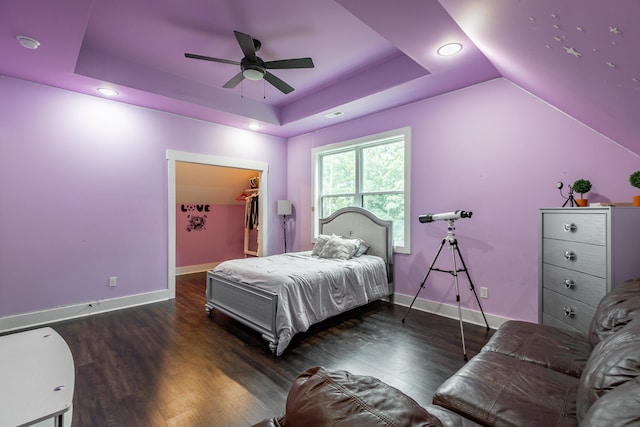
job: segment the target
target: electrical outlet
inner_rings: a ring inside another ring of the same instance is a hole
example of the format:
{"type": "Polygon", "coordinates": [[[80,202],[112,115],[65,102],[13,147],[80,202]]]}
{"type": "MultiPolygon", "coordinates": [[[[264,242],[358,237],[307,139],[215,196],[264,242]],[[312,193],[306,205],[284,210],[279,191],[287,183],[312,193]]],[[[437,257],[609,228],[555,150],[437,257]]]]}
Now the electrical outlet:
{"type": "Polygon", "coordinates": [[[108,286],[111,287],[116,287],[117,283],[117,277],[113,276],[111,277],[109,277],[109,281],[108,286]]]}
{"type": "Polygon", "coordinates": [[[480,294],[481,298],[488,298],[488,288],[486,287],[481,287],[480,290],[480,294]]]}

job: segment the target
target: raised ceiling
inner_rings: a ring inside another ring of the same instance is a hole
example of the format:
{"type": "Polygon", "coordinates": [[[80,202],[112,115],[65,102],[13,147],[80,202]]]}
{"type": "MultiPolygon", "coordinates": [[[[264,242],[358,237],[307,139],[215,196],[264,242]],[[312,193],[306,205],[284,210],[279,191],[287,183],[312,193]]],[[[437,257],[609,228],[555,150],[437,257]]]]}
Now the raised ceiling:
{"type": "Polygon", "coordinates": [[[119,92],[118,101],[158,109],[244,129],[251,121],[261,124],[260,132],[289,137],[503,76],[634,152],[640,152],[640,121],[635,117],[640,105],[640,29],[635,22],[640,13],[640,2],[629,0],[610,2],[575,0],[431,0],[346,0],[311,2],[292,0],[93,0],[3,0],[0,4],[0,74],[97,96],[97,86],[111,86],[119,92]],[[232,31],[247,33],[263,42],[259,54],[265,61],[310,56],[316,65],[313,69],[272,71],[296,89],[287,96],[263,81],[245,81],[232,90],[221,86],[239,71],[238,66],[184,58],[186,52],[238,61],[243,57],[232,31]],[[449,40],[463,43],[462,53],[452,57],[439,57],[434,51],[449,40]],[[15,37],[23,34],[41,41],[37,50],[21,48],[15,37]],[[345,113],[331,120],[324,115],[338,110],[345,113]]]}

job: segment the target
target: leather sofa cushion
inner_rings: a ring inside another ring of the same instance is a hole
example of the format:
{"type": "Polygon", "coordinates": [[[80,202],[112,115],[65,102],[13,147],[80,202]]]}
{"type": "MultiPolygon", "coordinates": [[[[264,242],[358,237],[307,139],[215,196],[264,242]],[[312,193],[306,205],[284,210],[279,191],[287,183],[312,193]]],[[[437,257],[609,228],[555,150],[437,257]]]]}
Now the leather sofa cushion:
{"type": "Polygon", "coordinates": [[[345,371],[328,371],[321,367],[315,367],[307,370],[298,376],[291,387],[286,404],[285,427],[312,427],[316,426],[359,427],[365,426],[406,427],[416,426],[431,427],[441,427],[442,423],[409,397],[398,390],[373,377],[355,375],[345,371]]]}
{"type": "Polygon", "coordinates": [[[579,378],[591,353],[592,348],[587,335],[549,326],[520,321],[511,320],[504,323],[494,334],[481,351],[491,351],[508,355],[527,362],[533,363],[579,378]]]}
{"type": "Polygon", "coordinates": [[[481,424],[478,424],[452,411],[440,406],[434,405],[424,405],[423,407],[432,415],[439,419],[442,424],[447,427],[481,427],[481,424]]]}
{"type": "Polygon", "coordinates": [[[595,347],[599,342],[615,333],[632,320],[640,316],[640,279],[635,279],[624,282],[613,289],[603,297],[598,306],[590,325],[589,337],[592,347],[595,347]]]}
{"type": "Polygon", "coordinates": [[[627,426],[640,425],[640,376],[615,388],[601,397],[592,405],[580,424],[581,427],[594,427],[627,426]]]}
{"type": "Polygon", "coordinates": [[[627,382],[635,380],[640,374],[640,321],[633,321],[613,335],[599,343],[594,349],[580,380],[577,395],[577,409],[578,419],[582,420],[593,403],[611,390],[627,382]]]}
{"type": "Polygon", "coordinates": [[[433,403],[444,407],[484,425],[495,426],[535,425],[546,426],[577,426],[576,407],[576,395],[579,379],[535,364],[522,362],[516,358],[499,353],[489,351],[479,353],[438,388],[434,397],[433,403]]]}

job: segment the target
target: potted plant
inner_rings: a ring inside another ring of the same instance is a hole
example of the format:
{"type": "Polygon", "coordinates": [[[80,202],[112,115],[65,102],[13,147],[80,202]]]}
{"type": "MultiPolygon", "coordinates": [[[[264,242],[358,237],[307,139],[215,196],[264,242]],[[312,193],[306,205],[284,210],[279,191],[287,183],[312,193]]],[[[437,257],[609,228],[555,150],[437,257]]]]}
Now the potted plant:
{"type": "MultiPolygon", "coordinates": [[[[634,187],[640,189],[640,170],[631,174],[629,178],[630,184],[634,187]]],[[[633,198],[633,206],[640,206],[640,196],[638,195],[634,195],[633,198]]]]}
{"type": "Polygon", "coordinates": [[[588,205],[588,199],[584,199],[583,195],[591,190],[592,186],[591,181],[584,179],[579,179],[574,182],[573,187],[573,191],[580,194],[580,199],[575,201],[578,205],[583,207],[588,205]]]}

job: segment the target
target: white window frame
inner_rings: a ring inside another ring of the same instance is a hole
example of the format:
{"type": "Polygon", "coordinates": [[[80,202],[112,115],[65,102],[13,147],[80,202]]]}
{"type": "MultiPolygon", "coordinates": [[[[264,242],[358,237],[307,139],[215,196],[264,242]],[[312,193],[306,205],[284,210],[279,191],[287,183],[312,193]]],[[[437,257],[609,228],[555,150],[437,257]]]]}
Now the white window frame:
{"type": "Polygon", "coordinates": [[[411,189],[411,127],[401,128],[376,134],[313,148],[312,153],[312,199],[311,203],[312,209],[312,217],[311,238],[314,242],[319,232],[319,219],[320,211],[318,207],[320,206],[320,171],[318,165],[320,156],[333,152],[343,151],[358,146],[372,146],[382,143],[386,140],[396,138],[401,135],[404,136],[404,245],[399,246],[394,243],[394,251],[398,253],[411,254],[411,223],[410,219],[411,211],[410,201],[411,189]]]}

